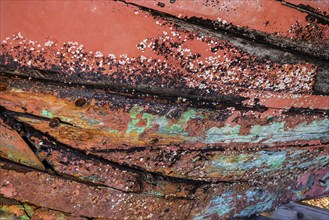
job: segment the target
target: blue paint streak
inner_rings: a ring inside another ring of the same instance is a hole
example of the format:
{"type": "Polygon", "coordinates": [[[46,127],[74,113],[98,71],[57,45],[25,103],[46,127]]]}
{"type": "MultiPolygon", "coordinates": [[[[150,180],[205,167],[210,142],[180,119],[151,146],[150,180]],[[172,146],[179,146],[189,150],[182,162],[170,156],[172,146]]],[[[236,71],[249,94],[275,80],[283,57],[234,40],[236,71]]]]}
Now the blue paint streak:
{"type": "Polygon", "coordinates": [[[206,216],[215,214],[216,213],[219,215],[217,216],[222,216],[230,212],[234,209],[234,205],[230,204],[232,203],[233,193],[232,191],[228,191],[219,196],[215,196],[213,200],[211,200],[210,204],[209,204],[207,209],[202,213],[201,214],[194,217],[195,220],[201,220],[205,218],[206,216]]]}

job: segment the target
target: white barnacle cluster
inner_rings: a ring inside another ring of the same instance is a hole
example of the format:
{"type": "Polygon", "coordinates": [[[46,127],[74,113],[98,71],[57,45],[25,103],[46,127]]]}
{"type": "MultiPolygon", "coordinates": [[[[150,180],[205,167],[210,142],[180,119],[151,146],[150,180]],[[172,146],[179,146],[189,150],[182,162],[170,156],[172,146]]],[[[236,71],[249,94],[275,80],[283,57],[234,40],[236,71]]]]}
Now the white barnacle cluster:
{"type": "Polygon", "coordinates": [[[222,19],[219,17],[216,19],[218,23],[225,25],[227,24],[227,20],[222,19]]]}
{"type": "MultiPolygon", "coordinates": [[[[97,70],[109,75],[113,74],[119,81],[122,77],[133,81],[140,73],[151,80],[159,75],[165,77],[159,77],[160,81],[151,83],[158,83],[163,87],[169,83],[176,82],[181,83],[191,88],[195,88],[208,93],[211,91],[220,91],[229,94],[237,91],[239,87],[250,89],[256,89],[265,90],[301,92],[310,91],[314,80],[314,76],[316,68],[308,64],[289,64],[281,65],[270,62],[255,61],[256,58],[238,49],[234,46],[224,41],[202,35],[197,35],[191,31],[187,32],[180,31],[172,26],[168,27],[160,35],[155,38],[144,39],[136,46],[140,51],[150,50],[154,52],[157,58],[141,55],[136,58],[131,58],[126,54],[122,54],[117,57],[112,53],[105,57],[101,51],[91,52],[85,52],[83,46],[75,42],[66,42],[62,48],[54,50],[56,44],[52,41],[45,42],[45,49],[35,41],[23,39],[21,35],[14,35],[12,39],[20,40],[18,42],[33,53],[41,53],[54,63],[71,72],[78,71],[88,71],[97,70]],[[118,69],[125,70],[125,76],[119,75],[118,69]],[[177,76],[182,80],[174,80],[177,76]]],[[[17,61],[29,66],[38,65],[43,65],[41,61],[23,59],[22,55],[18,52],[17,61]]],[[[3,44],[8,45],[12,43],[9,37],[3,44]]],[[[219,22],[227,23],[219,18],[219,22]]],[[[14,45],[10,49],[14,50],[14,45]]]]}
{"type": "Polygon", "coordinates": [[[94,56],[97,58],[101,58],[104,57],[103,53],[99,51],[96,51],[94,56]]]}
{"type": "Polygon", "coordinates": [[[164,24],[167,23],[163,20],[158,19],[158,21],[157,19],[155,23],[160,26],[166,25],[164,24]]]}
{"type": "MultiPolygon", "coordinates": [[[[293,93],[304,92],[309,92],[311,89],[316,68],[308,64],[286,64],[282,66],[269,61],[262,63],[255,63],[252,56],[244,54],[228,44],[224,45],[220,41],[209,40],[208,43],[209,49],[213,48],[214,55],[212,56],[205,57],[203,62],[198,61],[198,66],[202,71],[197,72],[197,78],[187,77],[188,86],[193,88],[206,89],[211,89],[215,91],[222,89],[221,84],[225,84],[239,86],[243,86],[244,88],[255,89],[281,91],[289,91],[293,93]],[[220,51],[216,51],[218,46],[220,46],[220,51]],[[243,61],[239,58],[244,56],[243,61]],[[205,66],[207,70],[202,70],[205,66]],[[206,83],[202,82],[206,79],[206,83]]],[[[202,37],[195,38],[200,41],[206,41],[206,39],[202,37]]]]}
{"type": "Polygon", "coordinates": [[[314,76],[316,71],[315,67],[310,66],[307,68],[304,66],[296,65],[295,68],[289,71],[285,72],[281,71],[277,73],[282,75],[281,76],[277,78],[278,82],[278,84],[274,86],[274,90],[283,90],[288,89],[292,92],[299,92],[301,91],[306,92],[311,90],[312,85],[314,81],[314,76]]]}
{"type": "Polygon", "coordinates": [[[16,33],[18,34],[13,34],[12,37],[13,37],[12,40],[17,40],[25,38],[22,36],[21,32],[16,33]]]}
{"type": "Polygon", "coordinates": [[[120,65],[124,65],[128,62],[129,64],[130,59],[127,54],[122,54],[118,57],[120,57],[119,61],[118,61],[120,65]]]}
{"type": "Polygon", "coordinates": [[[147,43],[148,39],[144,39],[143,41],[139,43],[136,47],[138,48],[136,49],[139,49],[143,51],[146,49],[147,45],[147,43]]]}
{"type": "MultiPolygon", "coordinates": [[[[21,65],[26,66],[31,66],[36,64],[36,63],[33,58],[34,58],[33,53],[36,49],[34,46],[36,42],[37,41],[31,41],[24,37],[22,35],[19,31],[17,34],[13,34],[11,37],[7,37],[6,39],[2,41],[2,46],[4,46],[4,50],[12,54],[13,56],[13,60],[21,65]],[[29,56],[25,56],[27,51],[29,51],[29,56]],[[25,52],[20,52],[23,51],[25,52]]],[[[38,50],[35,52],[39,53],[42,51],[38,50]]]]}
{"type": "Polygon", "coordinates": [[[49,41],[45,42],[44,46],[45,44],[45,47],[50,47],[54,45],[54,41],[48,40],[49,41]]]}
{"type": "Polygon", "coordinates": [[[66,46],[64,50],[63,46],[61,49],[68,53],[69,54],[71,54],[72,58],[81,58],[83,57],[84,47],[83,45],[78,43],[79,42],[71,42],[71,41],[64,44],[66,46]]]}

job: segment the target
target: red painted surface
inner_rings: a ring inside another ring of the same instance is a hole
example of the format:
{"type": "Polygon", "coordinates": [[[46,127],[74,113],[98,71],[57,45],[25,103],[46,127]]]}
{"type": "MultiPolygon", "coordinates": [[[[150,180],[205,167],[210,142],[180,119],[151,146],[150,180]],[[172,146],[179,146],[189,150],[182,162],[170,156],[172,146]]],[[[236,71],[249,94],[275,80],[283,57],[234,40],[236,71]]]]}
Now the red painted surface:
{"type": "Polygon", "coordinates": [[[150,19],[145,19],[143,15],[134,14],[139,11],[134,7],[119,2],[107,1],[66,1],[59,3],[55,1],[1,1],[1,39],[3,40],[7,37],[18,32],[32,40],[35,40],[42,44],[49,39],[55,41],[59,46],[68,41],[78,42],[86,47],[87,50],[96,51],[101,51],[105,54],[110,53],[117,55],[124,54],[135,55],[140,52],[136,49],[136,45],[148,36],[162,34],[162,28],[157,25],[150,19]]]}
{"type": "MultiPolygon", "coordinates": [[[[303,24],[308,24],[305,20],[307,14],[286,6],[282,5],[280,1],[272,0],[242,1],[216,0],[203,0],[199,1],[195,0],[187,1],[180,1],[178,0],[173,3],[169,3],[169,1],[143,0],[129,0],[126,2],[131,2],[143,6],[148,7],[174,15],[181,18],[193,16],[216,21],[220,20],[220,21],[228,24],[231,23],[237,26],[244,27],[272,34],[277,33],[284,36],[290,29],[292,25],[299,21],[303,24]],[[159,6],[159,2],[165,3],[164,7],[159,6]]],[[[286,1],[297,5],[301,4],[310,5],[322,12],[328,13],[329,2],[325,1],[292,0],[294,1],[286,1]]],[[[327,29],[326,35],[327,37],[329,33],[327,29]]]]}

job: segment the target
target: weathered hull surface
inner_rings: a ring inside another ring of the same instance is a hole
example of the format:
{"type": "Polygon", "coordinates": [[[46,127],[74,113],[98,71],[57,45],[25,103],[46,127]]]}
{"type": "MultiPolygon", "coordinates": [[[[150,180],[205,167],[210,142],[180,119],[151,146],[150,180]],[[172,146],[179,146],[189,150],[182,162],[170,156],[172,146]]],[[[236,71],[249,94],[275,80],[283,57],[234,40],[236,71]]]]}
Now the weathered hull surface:
{"type": "Polygon", "coordinates": [[[321,1],[304,2],[300,1],[217,1],[154,1],[62,2],[12,1],[1,3],[0,108],[0,196],[5,217],[66,218],[70,219],[99,218],[122,219],[223,219],[248,216],[274,208],[283,203],[329,194],[329,96],[328,72],[329,50],[328,3],[321,1]],[[279,9],[283,16],[277,16],[279,9]]]}

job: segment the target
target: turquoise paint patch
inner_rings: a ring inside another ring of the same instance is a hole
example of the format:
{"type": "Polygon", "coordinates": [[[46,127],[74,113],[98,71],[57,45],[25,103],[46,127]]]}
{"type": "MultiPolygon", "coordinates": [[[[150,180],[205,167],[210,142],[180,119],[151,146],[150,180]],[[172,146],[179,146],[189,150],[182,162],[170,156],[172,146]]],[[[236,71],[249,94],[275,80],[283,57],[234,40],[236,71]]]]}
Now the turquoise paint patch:
{"type": "Polygon", "coordinates": [[[294,196],[295,194],[296,199],[302,199],[304,197],[304,193],[306,193],[302,190],[293,190],[294,196]]]}
{"type": "Polygon", "coordinates": [[[266,134],[266,135],[274,133],[279,133],[284,132],[284,126],[285,122],[275,122],[271,124],[266,126],[256,125],[253,126],[250,131],[250,134],[266,134]]]}
{"type": "Polygon", "coordinates": [[[265,163],[269,166],[271,170],[278,170],[282,168],[283,164],[286,159],[286,152],[282,151],[278,152],[272,152],[275,154],[272,154],[270,158],[265,163]]]}
{"type": "Polygon", "coordinates": [[[264,174],[270,171],[282,169],[284,163],[287,157],[286,155],[286,151],[274,151],[276,152],[268,151],[261,151],[256,153],[250,154],[227,155],[221,155],[214,158],[213,159],[210,166],[206,168],[208,175],[230,175],[230,173],[238,174],[242,175],[252,169],[256,168],[260,168],[266,164],[268,167],[268,169],[264,168],[258,170],[258,173],[264,174]]]}
{"type": "Polygon", "coordinates": [[[324,181],[320,182],[320,186],[325,187],[326,187],[326,190],[325,191],[329,192],[329,173],[325,174],[321,179],[324,181]]]}
{"type": "MultiPolygon", "coordinates": [[[[326,166],[328,163],[329,165],[329,155],[324,155],[313,159],[309,161],[302,162],[296,165],[296,167],[303,169],[309,168],[309,167],[313,166],[319,168],[326,166]]],[[[307,160],[307,158],[304,158],[304,160],[307,160]]]]}
{"type": "Polygon", "coordinates": [[[195,216],[194,219],[199,220],[205,219],[208,216],[215,214],[220,218],[234,210],[238,201],[233,200],[232,198],[243,199],[244,203],[251,204],[245,208],[238,213],[235,214],[234,217],[241,217],[250,216],[253,214],[265,211],[271,208],[278,195],[277,192],[273,194],[262,189],[251,189],[243,193],[239,193],[235,194],[231,191],[225,192],[219,196],[215,195],[208,206],[205,211],[195,216]]]}
{"type": "Polygon", "coordinates": [[[294,157],[293,158],[300,155],[301,154],[305,153],[308,151],[306,150],[295,150],[290,156],[290,157],[294,157]]]}
{"type": "Polygon", "coordinates": [[[53,113],[48,111],[44,109],[41,111],[41,115],[44,116],[42,117],[53,118],[53,113]]]}
{"type": "Polygon", "coordinates": [[[272,124],[264,126],[259,125],[255,125],[250,129],[250,134],[246,135],[240,135],[240,126],[238,125],[231,127],[230,125],[226,125],[222,128],[214,127],[209,129],[206,133],[206,137],[203,142],[206,143],[211,143],[224,142],[228,143],[233,142],[249,142],[256,143],[260,142],[265,143],[285,142],[299,140],[307,140],[316,139],[325,140],[329,139],[329,119],[325,119],[320,121],[313,121],[311,124],[303,123],[297,126],[293,129],[288,131],[284,129],[285,122],[273,122],[272,124]]]}
{"type": "Polygon", "coordinates": [[[233,192],[229,191],[228,191],[219,196],[215,196],[211,201],[206,210],[193,218],[196,220],[201,220],[205,218],[206,216],[211,215],[216,213],[220,217],[230,212],[234,209],[234,205],[232,204],[233,192]]]}
{"type": "Polygon", "coordinates": [[[268,192],[261,189],[255,189],[253,190],[248,190],[246,193],[247,201],[245,202],[255,203],[253,204],[248,206],[244,209],[242,210],[238,213],[233,216],[235,217],[244,217],[253,215],[253,214],[265,211],[269,209],[273,206],[273,202],[277,199],[277,194],[272,194],[268,192]]]}
{"type": "Polygon", "coordinates": [[[207,143],[226,142],[230,142],[231,140],[238,139],[240,135],[239,136],[240,130],[240,125],[239,125],[232,127],[229,125],[225,125],[225,126],[221,128],[215,127],[210,128],[206,133],[206,138],[205,142],[207,143]]]}
{"type": "Polygon", "coordinates": [[[155,120],[155,124],[158,124],[159,126],[158,132],[161,133],[166,133],[166,129],[169,123],[166,117],[161,117],[156,119],[155,120]]]}
{"type": "Polygon", "coordinates": [[[262,151],[251,154],[223,155],[218,155],[212,158],[210,165],[205,168],[207,175],[212,176],[230,176],[232,173],[236,176],[242,176],[250,170],[258,168],[258,170],[254,170],[254,173],[263,174],[270,172],[281,170],[300,169],[308,169],[311,167],[323,168],[329,164],[329,155],[324,155],[312,158],[306,157],[304,156],[305,150],[296,150],[290,155],[288,150],[284,151],[262,151]]]}

